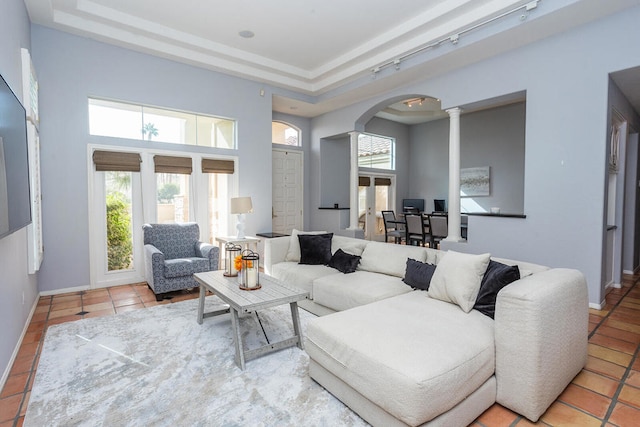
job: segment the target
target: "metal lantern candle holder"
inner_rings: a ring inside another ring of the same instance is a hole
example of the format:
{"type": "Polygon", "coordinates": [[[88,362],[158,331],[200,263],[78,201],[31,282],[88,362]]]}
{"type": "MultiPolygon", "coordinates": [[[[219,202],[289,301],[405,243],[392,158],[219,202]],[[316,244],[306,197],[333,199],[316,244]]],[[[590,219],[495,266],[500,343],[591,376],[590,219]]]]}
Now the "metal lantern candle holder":
{"type": "Polygon", "coordinates": [[[238,271],[235,265],[235,258],[239,255],[242,250],[241,246],[230,243],[225,244],[225,271],[222,275],[229,277],[234,277],[238,275],[238,271]]]}
{"type": "Polygon", "coordinates": [[[259,279],[259,254],[248,249],[242,252],[242,271],[241,269],[242,281],[240,285],[239,285],[242,290],[253,290],[260,289],[261,287],[259,279]]]}

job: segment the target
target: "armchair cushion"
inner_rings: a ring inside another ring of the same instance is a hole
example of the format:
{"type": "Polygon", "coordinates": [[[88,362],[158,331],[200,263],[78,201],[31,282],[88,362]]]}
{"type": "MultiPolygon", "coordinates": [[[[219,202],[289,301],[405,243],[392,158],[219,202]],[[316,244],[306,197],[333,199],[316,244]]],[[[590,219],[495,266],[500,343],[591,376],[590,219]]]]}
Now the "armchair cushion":
{"type": "Polygon", "coordinates": [[[187,258],[196,256],[196,245],[199,240],[199,226],[195,223],[185,223],[183,224],[146,224],[144,227],[144,244],[151,244],[164,254],[165,259],[187,258]]]}
{"type": "Polygon", "coordinates": [[[194,257],[190,258],[183,258],[167,260],[164,261],[164,276],[167,278],[172,278],[192,275],[195,273],[209,271],[210,267],[210,261],[206,258],[199,258],[194,257]]]}

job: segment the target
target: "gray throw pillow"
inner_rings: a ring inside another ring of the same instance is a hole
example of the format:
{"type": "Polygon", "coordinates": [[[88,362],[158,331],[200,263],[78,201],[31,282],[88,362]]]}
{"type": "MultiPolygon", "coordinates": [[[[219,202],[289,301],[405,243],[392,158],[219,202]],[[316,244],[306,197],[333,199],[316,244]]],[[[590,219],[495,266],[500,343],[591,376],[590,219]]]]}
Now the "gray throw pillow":
{"type": "Polygon", "coordinates": [[[361,257],[356,255],[349,254],[339,249],[332,255],[330,262],[329,260],[328,266],[336,269],[340,271],[345,274],[351,273],[355,272],[360,261],[361,257]]]}
{"type": "Polygon", "coordinates": [[[491,260],[483,277],[477,299],[473,308],[494,319],[497,295],[500,290],[509,284],[520,279],[520,272],[518,266],[510,266],[491,260]]]}
{"type": "Polygon", "coordinates": [[[327,265],[331,258],[331,242],[333,233],[325,233],[327,234],[311,235],[298,235],[301,256],[299,264],[316,265],[327,265]]]}
{"type": "Polygon", "coordinates": [[[436,265],[422,262],[409,258],[407,258],[405,277],[403,278],[403,282],[415,289],[428,290],[433,275],[436,269],[436,265]]]}

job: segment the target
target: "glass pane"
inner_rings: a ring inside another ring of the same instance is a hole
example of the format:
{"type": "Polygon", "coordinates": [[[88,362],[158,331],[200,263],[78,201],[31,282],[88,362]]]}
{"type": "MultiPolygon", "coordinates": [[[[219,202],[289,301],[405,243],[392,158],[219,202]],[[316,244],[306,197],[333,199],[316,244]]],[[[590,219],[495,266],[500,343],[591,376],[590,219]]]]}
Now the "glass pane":
{"type": "Polygon", "coordinates": [[[142,135],[142,108],[139,106],[122,103],[93,99],[89,99],[89,131],[91,135],[105,136],[122,138],[137,139],[141,139],[142,135]]]}
{"type": "Polygon", "coordinates": [[[367,198],[367,191],[369,187],[363,186],[359,186],[358,191],[358,200],[359,198],[358,207],[358,227],[364,230],[366,235],[366,220],[367,198]]]}
{"type": "Polygon", "coordinates": [[[157,181],[156,180],[157,195],[157,223],[180,223],[189,222],[189,185],[190,175],[182,174],[156,173],[157,181]]]}
{"type": "Polygon", "coordinates": [[[235,121],[219,118],[207,116],[197,116],[198,138],[198,145],[211,147],[231,149],[235,149],[235,121]]]}
{"type": "Polygon", "coordinates": [[[292,146],[300,146],[300,138],[299,136],[300,132],[296,129],[284,123],[278,122],[272,122],[272,142],[275,144],[280,144],[292,146]]]}
{"type": "Polygon", "coordinates": [[[384,235],[384,223],[381,211],[389,209],[389,186],[375,186],[375,204],[376,222],[376,226],[374,232],[378,235],[384,235]]]}
{"type": "Polygon", "coordinates": [[[374,168],[378,169],[395,170],[394,155],[395,139],[381,136],[365,134],[360,134],[358,140],[358,163],[360,167],[374,168]]]}
{"type": "Polygon", "coordinates": [[[229,199],[228,188],[229,180],[232,175],[226,174],[209,174],[209,192],[208,199],[209,213],[209,242],[213,244],[215,236],[224,236],[228,235],[230,217],[229,210],[229,199]]]}
{"type": "Polygon", "coordinates": [[[144,139],[170,143],[196,145],[196,115],[182,112],[143,107],[143,126],[142,131],[144,139]]]}
{"type": "Polygon", "coordinates": [[[108,271],[126,270],[133,268],[132,216],[132,193],[131,188],[132,172],[105,172],[106,215],[107,251],[108,271]]]}

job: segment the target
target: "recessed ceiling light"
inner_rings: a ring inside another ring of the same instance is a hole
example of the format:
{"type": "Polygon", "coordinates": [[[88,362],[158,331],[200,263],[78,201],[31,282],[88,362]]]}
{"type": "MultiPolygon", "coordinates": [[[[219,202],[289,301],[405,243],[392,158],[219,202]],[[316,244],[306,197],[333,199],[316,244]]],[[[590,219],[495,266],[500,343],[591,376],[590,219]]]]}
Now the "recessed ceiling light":
{"type": "Polygon", "coordinates": [[[241,37],[246,38],[252,38],[255,36],[254,32],[253,32],[249,30],[243,30],[238,33],[241,37]]]}

